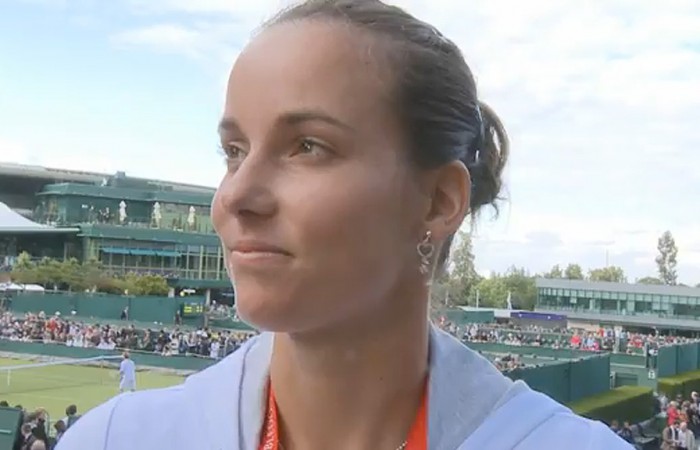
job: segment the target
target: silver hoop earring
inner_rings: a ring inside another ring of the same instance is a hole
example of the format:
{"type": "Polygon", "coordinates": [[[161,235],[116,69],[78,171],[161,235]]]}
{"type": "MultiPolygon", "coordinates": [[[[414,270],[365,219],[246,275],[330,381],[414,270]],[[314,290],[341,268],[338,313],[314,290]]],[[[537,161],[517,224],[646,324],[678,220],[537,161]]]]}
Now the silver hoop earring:
{"type": "Polygon", "coordinates": [[[419,256],[420,260],[420,265],[419,269],[421,274],[425,275],[429,273],[431,268],[432,263],[432,259],[435,249],[435,247],[431,241],[432,235],[431,231],[428,230],[425,235],[422,241],[418,244],[417,248],[417,252],[419,256]]]}

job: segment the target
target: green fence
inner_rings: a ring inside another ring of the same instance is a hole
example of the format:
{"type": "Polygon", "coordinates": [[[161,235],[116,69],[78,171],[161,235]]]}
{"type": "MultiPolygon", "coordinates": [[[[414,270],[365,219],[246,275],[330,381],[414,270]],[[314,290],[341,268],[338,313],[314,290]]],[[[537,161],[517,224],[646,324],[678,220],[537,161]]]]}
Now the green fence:
{"type": "Polygon", "coordinates": [[[610,389],[610,355],[596,355],[569,361],[562,361],[555,364],[549,364],[513,370],[507,374],[510,378],[523,380],[531,387],[550,396],[559,402],[566,403],[576,401],[580,399],[605,392],[610,389]]]}
{"type": "Polygon", "coordinates": [[[19,432],[20,425],[22,422],[22,414],[20,409],[0,407],[0,449],[5,449],[9,450],[14,448],[15,441],[19,432]]]}
{"type": "MultiPolygon", "coordinates": [[[[122,354],[118,351],[102,350],[94,348],[69,347],[64,345],[0,340],[0,351],[6,352],[74,359],[104,356],[117,356],[122,354]]],[[[190,356],[163,356],[159,354],[131,351],[131,358],[137,366],[145,366],[158,367],[178,370],[199,371],[214,364],[215,360],[190,356]]]]}
{"type": "Polygon", "coordinates": [[[572,349],[561,349],[539,346],[517,346],[492,342],[466,342],[467,346],[477,351],[496,353],[527,355],[558,359],[574,359],[596,355],[594,352],[572,349]]]}
{"type": "MultiPolygon", "coordinates": [[[[42,293],[18,293],[12,297],[10,309],[19,313],[44,311],[48,315],[52,315],[57,312],[64,316],[71,316],[74,311],[76,316],[110,320],[118,320],[122,311],[125,307],[129,307],[129,320],[150,323],[156,322],[169,324],[174,322],[175,315],[184,299],[177,297],[125,296],[102,294],[71,293],[46,291],[42,293]]],[[[189,296],[185,298],[188,303],[203,303],[205,298],[189,296]]]]}
{"type": "Polygon", "coordinates": [[[659,348],[657,359],[657,373],[659,378],[673,376],[682,373],[700,369],[700,344],[696,342],[690,343],[663,347],[659,348]]]}

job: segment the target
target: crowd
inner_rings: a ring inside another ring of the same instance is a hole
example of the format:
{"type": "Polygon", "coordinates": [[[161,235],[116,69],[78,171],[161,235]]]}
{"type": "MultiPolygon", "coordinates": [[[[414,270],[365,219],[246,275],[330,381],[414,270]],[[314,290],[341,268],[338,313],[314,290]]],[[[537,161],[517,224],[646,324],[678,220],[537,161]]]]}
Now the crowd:
{"type": "Polygon", "coordinates": [[[165,356],[178,355],[193,355],[217,359],[224,357],[234,351],[248,338],[250,334],[226,330],[217,331],[206,328],[187,330],[176,327],[171,330],[166,328],[156,329],[138,329],[134,325],[114,326],[109,324],[89,323],[62,318],[59,314],[48,316],[42,311],[37,314],[28,313],[22,318],[15,317],[10,313],[3,313],[0,317],[0,338],[4,339],[59,344],[75,347],[95,348],[107,350],[126,349],[158,353],[165,356]]]}
{"type": "Polygon", "coordinates": [[[674,400],[670,401],[664,397],[661,398],[661,409],[665,411],[666,419],[666,426],[663,431],[661,437],[662,441],[661,450],[697,450],[700,436],[700,395],[696,392],[692,392],[690,399],[684,399],[682,395],[678,395],[674,400]]]}
{"type": "Polygon", "coordinates": [[[570,328],[547,328],[535,325],[495,324],[491,323],[458,325],[445,321],[440,321],[441,327],[466,342],[490,342],[518,346],[524,345],[574,349],[588,351],[602,351],[644,354],[648,352],[652,352],[663,346],[686,343],[693,340],[687,337],[636,333],[618,328],[601,327],[594,331],[570,328]]]}
{"type": "Polygon", "coordinates": [[[18,410],[20,414],[19,428],[15,430],[16,438],[12,450],[52,450],[60,440],[63,434],[70,427],[80,418],[76,405],[69,405],[65,411],[66,415],[52,424],[53,432],[50,433],[48,415],[45,409],[41,408],[31,412],[25,411],[21,405],[17,405],[11,408],[6,401],[0,401],[0,408],[8,408],[18,410]]]}

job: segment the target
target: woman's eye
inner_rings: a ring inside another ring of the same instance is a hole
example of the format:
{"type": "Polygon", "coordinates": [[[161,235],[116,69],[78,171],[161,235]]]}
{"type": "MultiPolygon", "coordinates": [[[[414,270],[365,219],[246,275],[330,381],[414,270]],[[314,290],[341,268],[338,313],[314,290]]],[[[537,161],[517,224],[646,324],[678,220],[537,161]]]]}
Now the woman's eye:
{"type": "Polygon", "coordinates": [[[326,152],[326,147],[312,139],[304,139],[300,142],[297,154],[312,154],[321,155],[326,152]]]}
{"type": "Polygon", "coordinates": [[[221,145],[221,150],[226,161],[232,161],[239,160],[245,156],[244,152],[242,148],[234,144],[229,143],[221,145]]]}

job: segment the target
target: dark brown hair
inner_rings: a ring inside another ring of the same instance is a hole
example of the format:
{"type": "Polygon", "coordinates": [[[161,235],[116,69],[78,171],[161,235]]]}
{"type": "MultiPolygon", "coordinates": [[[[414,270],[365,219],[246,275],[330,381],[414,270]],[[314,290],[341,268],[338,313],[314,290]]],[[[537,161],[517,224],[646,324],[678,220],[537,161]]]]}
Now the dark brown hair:
{"type": "MultiPolygon", "coordinates": [[[[392,96],[411,147],[411,158],[420,167],[431,169],[459,159],[468,167],[472,181],[469,210],[474,217],[483,205],[495,205],[502,185],[501,174],[508,156],[508,139],[500,119],[490,107],[478,100],[475,80],[459,48],[432,26],[419,20],[398,7],[388,5],[378,0],[308,0],[284,10],[266,24],[264,28],[287,22],[311,19],[341,21],[373,35],[389,46],[385,56],[395,77],[392,96]]],[[[453,236],[449,236],[438,257],[438,268],[443,267],[448,256],[453,236]]]]}

